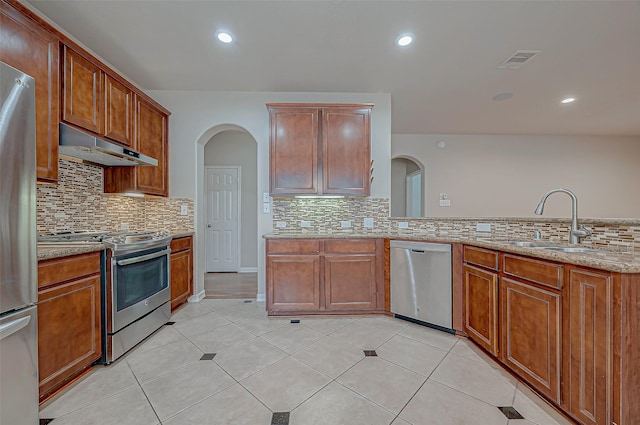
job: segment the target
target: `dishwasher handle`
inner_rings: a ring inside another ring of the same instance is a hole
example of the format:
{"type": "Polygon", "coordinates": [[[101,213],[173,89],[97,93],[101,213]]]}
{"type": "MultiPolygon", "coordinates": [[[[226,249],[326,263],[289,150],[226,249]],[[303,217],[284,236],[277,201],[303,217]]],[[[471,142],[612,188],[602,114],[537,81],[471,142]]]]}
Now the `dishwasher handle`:
{"type": "Polygon", "coordinates": [[[414,253],[424,254],[425,252],[425,250],[411,249],[411,252],[414,253]]]}

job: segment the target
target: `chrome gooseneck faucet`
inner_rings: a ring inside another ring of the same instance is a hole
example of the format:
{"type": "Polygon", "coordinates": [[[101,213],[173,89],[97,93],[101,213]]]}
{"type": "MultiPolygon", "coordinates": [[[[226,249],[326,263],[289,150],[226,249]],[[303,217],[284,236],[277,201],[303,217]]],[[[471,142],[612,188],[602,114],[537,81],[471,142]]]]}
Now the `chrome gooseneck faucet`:
{"type": "Polygon", "coordinates": [[[557,192],[564,193],[571,197],[572,201],[572,219],[569,240],[570,244],[580,244],[580,238],[591,236],[591,232],[583,226],[578,227],[577,216],[577,198],[574,193],[569,190],[560,188],[558,189],[551,190],[544,194],[535,211],[535,215],[542,215],[545,202],[550,195],[557,192]]]}

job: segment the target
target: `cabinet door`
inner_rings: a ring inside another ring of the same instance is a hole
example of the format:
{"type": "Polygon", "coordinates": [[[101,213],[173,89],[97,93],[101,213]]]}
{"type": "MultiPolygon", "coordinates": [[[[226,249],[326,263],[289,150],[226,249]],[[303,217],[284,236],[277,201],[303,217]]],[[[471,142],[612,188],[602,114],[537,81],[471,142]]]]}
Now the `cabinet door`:
{"type": "Polygon", "coordinates": [[[133,91],[129,88],[109,76],[105,74],[105,121],[104,136],[127,146],[131,146],[133,141],[133,91]]]}
{"type": "Polygon", "coordinates": [[[548,290],[506,278],[501,278],[500,294],[501,314],[500,326],[502,330],[502,361],[510,368],[527,381],[540,392],[556,402],[560,403],[561,319],[561,297],[559,292],[548,290]]]}
{"type": "Polygon", "coordinates": [[[178,306],[184,303],[191,294],[192,292],[193,270],[192,263],[192,250],[188,249],[183,251],[171,254],[170,262],[171,282],[171,309],[173,310],[178,306]]]}
{"type": "Polygon", "coordinates": [[[0,61],[22,71],[35,79],[36,138],[37,164],[37,177],[39,181],[54,182],[58,180],[58,142],[59,132],[58,128],[59,114],[59,41],[53,34],[45,30],[22,15],[3,1],[0,5],[0,61]]]}
{"type": "Polygon", "coordinates": [[[465,329],[469,336],[486,350],[494,355],[498,355],[498,275],[469,265],[464,265],[465,329]]]}
{"type": "Polygon", "coordinates": [[[270,108],[270,194],[276,195],[319,194],[318,179],[318,142],[319,110],[315,108],[286,108],[270,108]]]}
{"type": "Polygon", "coordinates": [[[322,193],[327,194],[356,195],[370,195],[370,170],[371,166],[370,157],[370,109],[364,108],[324,108],[323,113],[322,136],[322,193]]]}
{"type": "Polygon", "coordinates": [[[376,254],[370,255],[326,255],[324,259],[324,283],[325,307],[327,311],[352,310],[376,310],[377,289],[376,268],[376,254]]]}
{"type": "Polygon", "coordinates": [[[609,425],[612,420],[610,408],[612,384],[612,374],[610,368],[612,360],[612,337],[611,332],[612,314],[611,310],[612,300],[612,279],[610,273],[573,269],[569,273],[569,300],[567,304],[569,325],[569,366],[567,383],[569,387],[569,412],[582,423],[592,425],[609,425]]]}
{"type": "Polygon", "coordinates": [[[42,290],[38,296],[38,357],[41,400],[73,378],[80,372],[88,367],[102,355],[101,338],[101,326],[100,275],[95,275],[42,290]]]}
{"type": "Polygon", "coordinates": [[[135,167],[136,173],[136,190],[149,194],[163,196],[168,196],[168,119],[167,115],[157,109],[152,105],[143,99],[136,97],[136,144],[135,148],[142,153],[158,160],[158,166],[147,166],[135,167]]]}
{"type": "Polygon", "coordinates": [[[102,120],[103,110],[103,74],[99,67],[68,47],[64,45],[63,106],[63,120],[98,134],[103,134],[102,120]]]}
{"type": "Polygon", "coordinates": [[[280,311],[318,311],[320,307],[320,257],[315,255],[275,255],[267,257],[267,310],[275,312],[280,311]]]}

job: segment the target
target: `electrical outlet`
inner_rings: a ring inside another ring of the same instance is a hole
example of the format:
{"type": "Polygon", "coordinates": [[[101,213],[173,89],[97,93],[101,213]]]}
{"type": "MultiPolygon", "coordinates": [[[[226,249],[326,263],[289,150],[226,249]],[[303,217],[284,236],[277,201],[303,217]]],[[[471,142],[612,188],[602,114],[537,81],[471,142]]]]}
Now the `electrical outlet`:
{"type": "Polygon", "coordinates": [[[284,221],[277,221],[276,224],[276,228],[285,228],[287,227],[287,223],[284,221]]]}
{"type": "Polygon", "coordinates": [[[365,228],[373,228],[374,226],[374,219],[372,218],[364,218],[364,223],[363,223],[365,228]]]}
{"type": "Polygon", "coordinates": [[[398,228],[403,229],[408,229],[409,227],[408,222],[398,222],[398,228]]]}
{"type": "Polygon", "coordinates": [[[306,228],[311,227],[311,222],[309,221],[300,221],[300,226],[306,228]]]}
{"type": "Polygon", "coordinates": [[[264,204],[263,202],[263,213],[267,214],[271,212],[270,208],[270,204],[269,202],[265,202],[264,204]]]}
{"type": "Polygon", "coordinates": [[[476,227],[476,231],[481,232],[491,232],[491,224],[489,223],[477,223],[476,227]]]}
{"type": "Polygon", "coordinates": [[[350,219],[345,221],[341,221],[341,228],[350,228],[352,227],[350,219]]]}
{"type": "Polygon", "coordinates": [[[184,216],[188,215],[188,205],[186,204],[182,204],[181,207],[180,214],[184,216]]]}
{"type": "Polygon", "coordinates": [[[124,231],[128,231],[129,229],[129,223],[121,223],[120,226],[120,230],[124,231]]]}
{"type": "Polygon", "coordinates": [[[267,192],[263,193],[263,202],[266,203],[270,202],[270,198],[269,193],[265,193],[267,192]]]}

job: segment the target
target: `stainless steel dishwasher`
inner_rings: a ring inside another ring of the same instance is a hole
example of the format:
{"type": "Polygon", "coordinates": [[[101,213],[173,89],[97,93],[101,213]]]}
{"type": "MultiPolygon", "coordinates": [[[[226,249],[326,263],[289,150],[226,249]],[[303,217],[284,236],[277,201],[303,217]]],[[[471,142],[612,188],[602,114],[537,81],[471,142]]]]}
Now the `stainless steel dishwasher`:
{"type": "Polygon", "coordinates": [[[452,333],[452,249],[450,244],[442,244],[402,241],[390,241],[391,287],[391,310],[395,315],[415,320],[452,333]]]}

